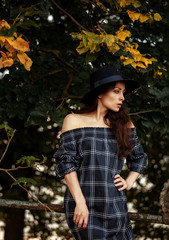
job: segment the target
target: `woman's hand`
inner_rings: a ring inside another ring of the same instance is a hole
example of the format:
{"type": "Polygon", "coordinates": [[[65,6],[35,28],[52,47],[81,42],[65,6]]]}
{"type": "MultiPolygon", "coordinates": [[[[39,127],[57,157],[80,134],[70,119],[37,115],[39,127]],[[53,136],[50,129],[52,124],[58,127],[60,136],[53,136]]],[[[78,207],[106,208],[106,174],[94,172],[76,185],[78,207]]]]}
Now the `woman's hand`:
{"type": "Polygon", "coordinates": [[[76,203],[76,207],[75,208],[73,220],[78,227],[80,228],[82,225],[83,223],[83,228],[86,228],[88,221],[89,213],[88,208],[85,202],[81,201],[82,202],[76,203]]]}
{"type": "Polygon", "coordinates": [[[118,174],[117,174],[113,177],[115,178],[114,183],[118,182],[120,183],[115,184],[115,186],[119,186],[123,185],[123,187],[117,189],[120,191],[124,190],[124,189],[128,190],[133,186],[129,186],[129,183],[118,174]]]}

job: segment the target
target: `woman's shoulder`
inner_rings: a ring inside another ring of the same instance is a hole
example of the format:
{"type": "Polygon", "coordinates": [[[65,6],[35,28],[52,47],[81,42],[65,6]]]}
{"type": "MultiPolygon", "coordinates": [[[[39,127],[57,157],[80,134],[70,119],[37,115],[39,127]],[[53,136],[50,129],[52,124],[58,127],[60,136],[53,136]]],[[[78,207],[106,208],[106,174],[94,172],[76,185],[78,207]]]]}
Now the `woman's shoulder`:
{"type": "Polygon", "coordinates": [[[71,113],[69,114],[67,114],[64,119],[63,121],[62,128],[61,132],[63,133],[63,132],[71,130],[79,127],[80,123],[80,121],[79,114],[71,113]]]}
{"type": "Polygon", "coordinates": [[[131,120],[127,125],[128,128],[135,128],[135,126],[131,120]]]}

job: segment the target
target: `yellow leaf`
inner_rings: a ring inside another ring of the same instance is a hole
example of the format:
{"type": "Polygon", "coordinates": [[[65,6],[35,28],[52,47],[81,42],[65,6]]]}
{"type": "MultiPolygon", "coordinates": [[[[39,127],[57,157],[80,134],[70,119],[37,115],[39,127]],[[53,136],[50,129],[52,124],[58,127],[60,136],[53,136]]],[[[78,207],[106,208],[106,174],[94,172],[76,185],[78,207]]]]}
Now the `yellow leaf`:
{"type": "Polygon", "coordinates": [[[5,42],[7,37],[1,36],[0,37],[0,41],[4,43],[5,42]]]}
{"type": "Polygon", "coordinates": [[[91,37],[87,39],[91,39],[94,44],[99,44],[103,42],[103,37],[98,35],[94,35],[96,36],[92,38],[91,37]]]}
{"type": "Polygon", "coordinates": [[[140,14],[139,20],[141,23],[145,22],[150,18],[142,14],[140,14]]]}
{"type": "Polygon", "coordinates": [[[110,53],[111,51],[113,54],[119,50],[121,48],[116,44],[114,44],[108,47],[110,53]]]}
{"type": "Polygon", "coordinates": [[[0,53],[3,59],[6,59],[7,57],[7,55],[2,51],[0,51],[0,53]]]}
{"type": "Polygon", "coordinates": [[[133,56],[133,57],[136,62],[141,60],[142,56],[141,54],[136,54],[134,55],[133,56]]]}
{"type": "Polygon", "coordinates": [[[22,52],[18,53],[17,52],[17,56],[21,64],[22,63],[23,64],[26,70],[30,71],[30,68],[32,64],[32,60],[28,57],[26,53],[22,52]]]}
{"type": "Polygon", "coordinates": [[[146,16],[150,19],[147,21],[152,22],[154,20],[152,16],[151,12],[147,12],[149,13],[146,13],[146,16]]]}
{"type": "Polygon", "coordinates": [[[106,12],[108,13],[109,12],[105,6],[98,0],[95,0],[97,5],[101,8],[106,12]]]}
{"type": "Polygon", "coordinates": [[[140,2],[136,0],[118,0],[118,4],[119,3],[121,7],[125,7],[131,4],[136,8],[141,6],[140,2]]]}
{"type": "Polygon", "coordinates": [[[131,47],[131,48],[128,49],[129,52],[133,55],[139,54],[141,53],[137,50],[131,47]]]}
{"type": "Polygon", "coordinates": [[[123,31],[123,30],[126,25],[122,25],[116,33],[117,34],[117,38],[121,40],[122,41],[123,41],[127,38],[125,37],[131,37],[131,32],[127,30],[123,31]]]}
{"type": "Polygon", "coordinates": [[[92,32],[83,30],[81,31],[87,35],[87,36],[92,37],[96,36],[96,34],[92,32]]]}
{"type": "Polygon", "coordinates": [[[117,38],[121,40],[122,41],[123,41],[127,38],[125,37],[131,37],[131,32],[126,30],[126,31],[119,32],[117,35],[117,38]]]}
{"type": "Polygon", "coordinates": [[[85,47],[83,43],[83,41],[81,41],[77,48],[76,49],[76,50],[80,55],[88,51],[89,49],[89,47],[87,46],[85,47]]]}
{"type": "Polygon", "coordinates": [[[81,35],[83,34],[79,33],[72,32],[69,34],[73,37],[71,38],[75,38],[76,40],[76,38],[80,40],[81,40],[83,36],[81,35]]]}
{"type": "Polygon", "coordinates": [[[84,47],[80,48],[76,48],[77,51],[80,55],[88,51],[88,48],[84,47]]]}
{"type": "Polygon", "coordinates": [[[2,69],[3,68],[2,57],[0,59],[0,69],[2,69]]]}
{"type": "Polygon", "coordinates": [[[124,47],[124,44],[122,42],[118,42],[118,46],[119,45],[123,47],[124,47]]]}
{"type": "Polygon", "coordinates": [[[126,4],[127,6],[131,4],[132,4],[133,1],[136,1],[134,0],[126,0],[126,4]]]}
{"type": "MultiPolygon", "coordinates": [[[[2,36],[0,36],[0,44],[1,50],[3,47],[3,51],[0,51],[2,58],[0,58],[0,68],[7,67],[9,67],[13,65],[15,61],[19,61],[20,63],[24,64],[25,69],[29,71],[32,64],[32,60],[23,52],[30,51],[28,42],[21,38],[22,36],[23,35],[19,35],[19,37],[18,37],[16,32],[14,32],[12,37],[2,36]]],[[[3,27],[8,28],[9,30],[10,26],[5,20],[1,20],[3,21],[0,21],[0,29],[3,27]]]]}
{"type": "Polygon", "coordinates": [[[29,43],[27,42],[23,39],[19,37],[14,41],[13,42],[11,45],[14,47],[12,48],[16,48],[14,49],[25,52],[26,51],[30,51],[29,47],[29,43]]]}
{"type": "Polygon", "coordinates": [[[134,41],[131,46],[135,48],[136,49],[140,46],[136,43],[134,41]]]}
{"type": "Polygon", "coordinates": [[[5,59],[2,63],[3,63],[3,67],[8,67],[12,66],[14,62],[12,58],[7,58],[9,59],[5,59]]]}
{"type": "Polygon", "coordinates": [[[115,41],[115,36],[111,34],[108,34],[103,37],[103,41],[105,41],[105,43],[106,43],[108,47],[112,45],[115,41]]]}
{"type": "Polygon", "coordinates": [[[158,75],[162,75],[162,71],[161,73],[158,69],[157,73],[158,75]]]}
{"type": "Polygon", "coordinates": [[[134,11],[127,10],[127,12],[129,16],[133,22],[136,20],[138,20],[141,14],[134,11]]]}
{"type": "Polygon", "coordinates": [[[146,67],[143,63],[139,62],[138,62],[135,64],[139,67],[146,69],[146,67]]]}
{"type": "Polygon", "coordinates": [[[15,51],[15,50],[12,45],[13,43],[13,41],[9,39],[8,38],[5,44],[5,47],[9,52],[14,53],[15,51]]]}
{"type": "Polygon", "coordinates": [[[154,20],[159,21],[163,20],[162,19],[161,15],[159,13],[155,13],[154,16],[154,20]]]}
{"type": "Polygon", "coordinates": [[[123,30],[126,25],[122,25],[119,29],[120,30],[117,32],[115,33],[117,33],[120,31],[123,31],[123,30]]]}
{"type": "Polygon", "coordinates": [[[120,57],[120,60],[126,59],[126,56],[125,58],[122,54],[120,57]]]}
{"type": "Polygon", "coordinates": [[[4,19],[0,21],[0,29],[3,27],[10,29],[10,26],[4,19]]]}
{"type": "Polygon", "coordinates": [[[130,64],[134,62],[134,59],[129,58],[124,61],[123,62],[124,65],[126,65],[130,64]]]}
{"type": "Polygon", "coordinates": [[[100,47],[99,44],[91,43],[93,44],[89,45],[90,51],[90,53],[92,53],[100,51],[100,47]]]}
{"type": "Polygon", "coordinates": [[[154,73],[153,78],[156,78],[158,74],[160,77],[162,74],[163,73],[158,70],[156,72],[154,69],[154,73]]]}
{"type": "Polygon", "coordinates": [[[118,4],[119,3],[121,7],[125,7],[126,5],[126,0],[118,0],[118,4]]]}
{"type": "Polygon", "coordinates": [[[16,32],[13,33],[15,34],[13,34],[16,39],[18,37],[16,32]]]}
{"type": "Polygon", "coordinates": [[[158,66],[159,69],[163,69],[163,70],[167,71],[167,69],[163,67],[158,66]]]}
{"type": "Polygon", "coordinates": [[[6,53],[8,57],[13,57],[13,53],[9,52],[6,53]]]}
{"type": "Polygon", "coordinates": [[[132,5],[136,8],[140,7],[141,5],[141,3],[139,1],[135,0],[133,2],[132,0],[132,5]]]}
{"type": "Polygon", "coordinates": [[[134,67],[133,68],[137,69],[136,68],[137,64],[134,62],[130,64],[134,67]]]}
{"type": "Polygon", "coordinates": [[[86,36],[84,34],[82,40],[83,41],[83,45],[86,47],[88,43],[88,40],[86,36]]]}
{"type": "Polygon", "coordinates": [[[142,63],[143,61],[145,65],[148,66],[148,64],[152,64],[152,61],[150,59],[143,57],[141,59],[142,63]]]}
{"type": "Polygon", "coordinates": [[[158,62],[156,61],[159,61],[155,58],[153,57],[149,59],[152,61],[158,62]]]}

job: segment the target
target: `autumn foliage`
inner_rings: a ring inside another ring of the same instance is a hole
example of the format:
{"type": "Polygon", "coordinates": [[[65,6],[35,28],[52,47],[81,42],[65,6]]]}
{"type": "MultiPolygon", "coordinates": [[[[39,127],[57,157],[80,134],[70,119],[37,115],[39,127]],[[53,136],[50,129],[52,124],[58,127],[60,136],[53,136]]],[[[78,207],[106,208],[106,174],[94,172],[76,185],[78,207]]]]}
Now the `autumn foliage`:
{"type": "MultiPolygon", "coordinates": [[[[98,33],[83,30],[79,33],[73,32],[70,34],[74,40],[80,40],[80,44],[78,45],[76,49],[79,54],[82,54],[88,52],[91,54],[93,54],[100,51],[102,47],[106,46],[109,52],[113,54],[121,50],[125,54],[120,56],[120,60],[124,66],[130,65],[137,70],[141,69],[148,70],[146,69],[154,63],[152,62],[158,62],[158,60],[149,54],[142,54],[138,49],[139,45],[137,43],[129,41],[130,40],[126,39],[132,37],[132,33],[129,30],[125,29],[126,25],[122,25],[119,30],[114,33],[107,33],[102,29],[97,28],[98,33]]],[[[159,13],[152,14],[151,11],[145,14],[135,11],[125,10],[128,16],[132,22],[138,21],[141,23],[150,23],[154,21],[161,21],[162,19],[159,13]]],[[[133,0],[116,0],[116,7],[121,10],[129,5],[133,5],[134,8],[138,8],[142,5],[139,1],[133,0]]],[[[111,15],[111,10],[108,10],[101,1],[97,0],[96,3],[101,9],[111,15]]],[[[156,69],[152,68],[154,72],[154,79],[158,75],[162,75],[161,69],[166,70],[166,69],[159,66],[158,65],[156,69]]],[[[112,1],[110,1],[110,9],[111,9],[112,1]]]]}
{"type": "Polygon", "coordinates": [[[0,21],[0,44],[1,48],[0,53],[1,54],[0,61],[0,69],[4,68],[5,67],[9,67],[13,65],[16,61],[24,65],[25,69],[30,72],[30,68],[32,64],[32,61],[25,52],[26,52],[30,51],[29,44],[28,42],[23,39],[21,35],[19,36],[18,37],[16,32],[13,33],[13,36],[5,36],[1,35],[1,30],[5,28],[5,29],[9,29],[11,28],[9,24],[4,20],[0,21]]]}

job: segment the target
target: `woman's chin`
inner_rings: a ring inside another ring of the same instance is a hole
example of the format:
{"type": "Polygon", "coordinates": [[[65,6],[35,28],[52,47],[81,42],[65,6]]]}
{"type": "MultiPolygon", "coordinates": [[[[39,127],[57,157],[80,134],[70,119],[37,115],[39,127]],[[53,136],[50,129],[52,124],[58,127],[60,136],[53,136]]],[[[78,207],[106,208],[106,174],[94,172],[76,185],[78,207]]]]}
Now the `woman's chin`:
{"type": "Polygon", "coordinates": [[[110,109],[115,112],[119,112],[120,108],[113,108],[115,109],[110,109]]]}

